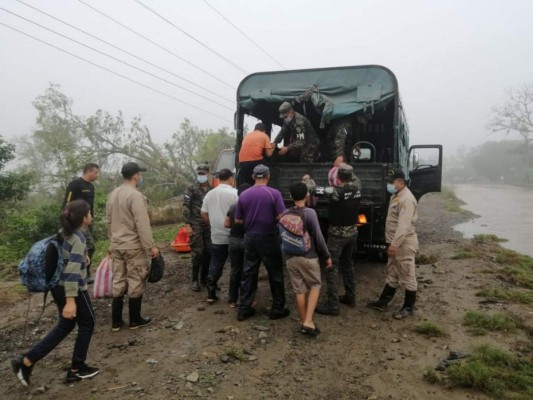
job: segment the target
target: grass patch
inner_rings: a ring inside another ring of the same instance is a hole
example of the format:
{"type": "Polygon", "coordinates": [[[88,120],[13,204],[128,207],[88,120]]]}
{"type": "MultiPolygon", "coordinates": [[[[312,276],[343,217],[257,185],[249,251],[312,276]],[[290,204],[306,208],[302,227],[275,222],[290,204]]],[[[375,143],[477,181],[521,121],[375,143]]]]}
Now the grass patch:
{"type": "Polygon", "coordinates": [[[438,261],[438,257],[436,255],[432,254],[424,254],[420,253],[416,255],[415,259],[415,263],[418,264],[424,265],[428,264],[432,264],[438,261]]]}
{"type": "Polygon", "coordinates": [[[184,225],[180,223],[181,224],[173,224],[153,227],[153,234],[155,242],[159,244],[164,244],[166,245],[170,243],[174,240],[179,228],[184,225]]]}
{"type": "Polygon", "coordinates": [[[422,321],[413,328],[414,332],[421,334],[427,337],[440,337],[447,336],[447,333],[437,324],[433,322],[429,321],[422,321]]]}
{"type": "Polygon", "coordinates": [[[227,349],[225,354],[230,357],[235,359],[241,361],[245,359],[245,356],[242,350],[235,347],[231,347],[227,349]]]}
{"type": "Polygon", "coordinates": [[[475,295],[485,297],[490,297],[498,299],[515,303],[528,304],[533,304],[533,292],[527,291],[504,289],[492,288],[488,288],[482,290],[475,295]]]}
{"type": "Polygon", "coordinates": [[[508,241],[507,240],[507,239],[500,238],[496,235],[492,234],[476,234],[473,239],[475,243],[482,244],[499,243],[508,241]]]}
{"type": "Polygon", "coordinates": [[[14,284],[10,283],[4,283],[0,288],[0,304],[11,304],[21,300],[24,296],[28,293],[26,287],[19,283],[14,284]]]}
{"type": "Polygon", "coordinates": [[[503,279],[515,285],[524,287],[529,289],[533,289],[533,258],[507,249],[501,248],[496,251],[495,261],[505,267],[503,268],[503,279]]]}
{"type": "Polygon", "coordinates": [[[426,381],[432,384],[440,384],[444,385],[446,382],[445,383],[445,378],[440,374],[435,371],[433,367],[427,367],[424,372],[423,376],[426,381]]]}
{"type": "Polygon", "coordinates": [[[446,380],[449,386],[470,388],[482,392],[499,399],[530,399],[533,395],[533,360],[517,357],[489,344],[482,344],[475,346],[470,357],[463,362],[448,367],[446,380]]]}
{"type": "Polygon", "coordinates": [[[499,313],[492,315],[476,311],[469,311],[464,315],[463,324],[469,327],[470,332],[476,335],[483,335],[489,331],[514,331],[519,327],[519,323],[513,318],[505,314],[499,313]]]}
{"type": "Polygon", "coordinates": [[[458,204],[454,203],[447,203],[445,206],[446,211],[451,212],[457,212],[455,213],[465,212],[465,210],[461,208],[462,207],[458,204]]]}
{"type": "Polygon", "coordinates": [[[469,259],[475,257],[475,255],[473,252],[467,251],[460,251],[450,258],[454,260],[458,260],[469,259]]]}

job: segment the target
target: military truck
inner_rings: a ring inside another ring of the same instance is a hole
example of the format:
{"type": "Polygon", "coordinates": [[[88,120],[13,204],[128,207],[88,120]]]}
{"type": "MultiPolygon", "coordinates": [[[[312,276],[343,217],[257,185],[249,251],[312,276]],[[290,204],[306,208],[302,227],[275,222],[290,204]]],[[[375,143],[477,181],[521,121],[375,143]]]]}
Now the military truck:
{"type": "MultiPolygon", "coordinates": [[[[352,131],[347,142],[348,163],[353,167],[362,184],[362,197],[359,218],[358,250],[383,255],[386,249],[384,229],[390,195],[386,189],[385,178],[401,168],[408,176],[408,186],[418,200],[427,192],[437,192],[441,191],[442,167],[442,145],[417,145],[409,147],[409,133],[405,111],[400,98],[397,79],[390,69],[377,65],[357,66],[255,73],[246,77],[237,88],[237,107],[235,115],[236,148],[221,152],[214,171],[229,167],[239,171],[238,154],[243,139],[245,124],[252,127],[257,120],[267,125],[267,133],[273,140],[283,121],[280,117],[278,107],[286,100],[293,105],[294,110],[306,116],[311,122],[321,140],[321,149],[324,155],[334,140],[332,133],[335,121],[352,117],[352,131]]],[[[270,186],[280,190],[287,205],[291,204],[289,189],[291,184],[309,173],[319,186],[328,186],[328,173],[333,166],[333,159],[318,158],[317,162],[306,164],[281,162],[276,152],[271,159],[264,160],[271,170],[270,186]]],[[[322,227],[327,228],[327,201],[319,198],[316,208],[322,227]]]]}

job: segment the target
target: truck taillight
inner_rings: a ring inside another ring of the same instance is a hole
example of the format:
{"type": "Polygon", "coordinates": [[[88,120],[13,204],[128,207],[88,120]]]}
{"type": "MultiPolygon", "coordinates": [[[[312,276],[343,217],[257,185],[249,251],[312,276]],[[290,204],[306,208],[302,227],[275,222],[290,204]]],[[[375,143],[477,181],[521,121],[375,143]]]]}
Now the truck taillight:
{"type": "Polygon", "coordinates": [[[358,217],[358,225],[362,225],[367,223],[367,219],[365,214],[359,214],[358,217]]]}

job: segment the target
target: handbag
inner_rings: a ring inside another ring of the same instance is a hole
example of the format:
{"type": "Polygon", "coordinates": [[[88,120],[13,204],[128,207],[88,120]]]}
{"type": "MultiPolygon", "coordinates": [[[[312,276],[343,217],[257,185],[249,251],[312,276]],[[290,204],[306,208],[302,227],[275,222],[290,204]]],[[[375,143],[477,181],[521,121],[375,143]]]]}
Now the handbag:
{"type": "Polygon", "coordinates": [[[93,295],[95,299],[104,298],[108,298],[112,297],[112,260],[108,254],[101,262],[98,267],[96,271],[93,287],[93,295]]]}
{"type": "Polygon", "coordinates": [[[148,278],[148,282],[153,283],[159,282],[163,277],[164,273],[165,263],[163,258],[160,253],[157,257],[152,258],[151,262],[150,271],[148,278]]]}

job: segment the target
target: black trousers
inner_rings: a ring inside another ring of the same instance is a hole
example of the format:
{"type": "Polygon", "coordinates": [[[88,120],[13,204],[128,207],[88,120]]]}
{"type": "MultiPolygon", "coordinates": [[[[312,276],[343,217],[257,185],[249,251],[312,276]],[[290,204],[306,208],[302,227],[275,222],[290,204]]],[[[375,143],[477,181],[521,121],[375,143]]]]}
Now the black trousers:
{"type": "Polygon", "coordinates": [[[253,169],[258,165],[262,164],[264,162],[262,159],[260,160],[241,162],[240,165],[240,170],[238,178],[238,184],[239,186],[244,183],[247,183],[253,186],[255,182],[252,176],[253,174],[253,169]]]}
{"type": "Polygon", "coordinates": [[[239,298],[239,291],[241,282],[243,266],[244,264],[245,250],[244,237],[230,236],[229,243],[229,254],[231,265],[229,292],[229,302],[234,303],[238,302],[239,298]]]}
{"type": "Polygon", "coordinates": [[[94,330],[95,322],[94,313],[89,295],[87,291],[79,291],[76,300],[76,319],[64,319],[61,314],[66,302],[64,287],[58,284],[51,292],[60,314],[58,322],[47,335],[32,347],[26,356],[32,363],[36,363],[47,355],[63,341],[77,325],[78,331],[73,352],[71,368],[78,369],[82,367],[87,357],[87,353],[94,330]]]}
{"type": "Polygon", "coordinates": [[[263,235],[245,234],[245,260],[242,273],[241,288],[241,297],[239,309],[242,310],[250,309],[256,294],[259,267],[262,261],[267,269],[272,297],[273,301],[272,306],[272,312],[279,312],[283,310],[285,306],[285,300],[284,281],[282,257],[279,234],[263,235]]]}

